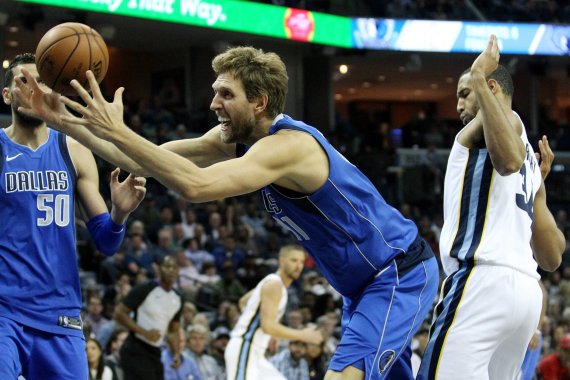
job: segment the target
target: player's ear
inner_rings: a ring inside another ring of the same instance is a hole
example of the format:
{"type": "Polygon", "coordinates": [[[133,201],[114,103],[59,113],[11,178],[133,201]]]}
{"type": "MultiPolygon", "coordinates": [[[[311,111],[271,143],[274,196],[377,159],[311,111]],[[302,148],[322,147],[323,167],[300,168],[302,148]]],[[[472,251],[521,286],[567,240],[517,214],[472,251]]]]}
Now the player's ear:
{"type": "Polygon", "coordinates": [[[5,86],[2,90],[2,95],[4,102],[6,105],[10,105],[12,100],[12,97],[10,92],[8,88],[6,87],[5,86]]]}
{"type": "Polygon", "coordinates": [[[500,91],[500,86],[496,80],[494,79],[489,79],[488,81],[488,85],[493,94],[497,95],[496,94],[500,91]]]}
{"type": "Polygon", "coordinates": [[[262,94],[256,99],[256,103],[255,110],[256,114],[259,114],[265,111],[266,108],[268,103],[268,98],[267,94],[262,94]]]}

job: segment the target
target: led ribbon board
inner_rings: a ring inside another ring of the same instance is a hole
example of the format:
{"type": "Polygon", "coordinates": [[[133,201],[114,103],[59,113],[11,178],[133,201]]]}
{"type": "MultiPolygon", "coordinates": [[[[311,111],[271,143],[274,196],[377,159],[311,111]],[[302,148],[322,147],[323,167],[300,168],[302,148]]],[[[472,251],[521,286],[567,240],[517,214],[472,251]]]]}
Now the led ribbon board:
{"type": "Polygon", "coordinates": [[[495,23],[450,21],[411,20],[389,19],[353,18],[352,38],[353,46],[357,48],[387,50],[465,53],[479,53],[486,47],[490,33],[497,35],[501,53],[529,55],[570,55],[570,26],[566,25],[510,23],[495,23]]]}
{"type": "Polygon", "coordinates": [[[351,22],[350,18],[303,10],[245,1],[229,0],[48,0],[18,0],[24,2],[111,14],[205,27],[221,29],[226,30],[315,43],[332,46],[345,47],[351,47],[351,22]]]}

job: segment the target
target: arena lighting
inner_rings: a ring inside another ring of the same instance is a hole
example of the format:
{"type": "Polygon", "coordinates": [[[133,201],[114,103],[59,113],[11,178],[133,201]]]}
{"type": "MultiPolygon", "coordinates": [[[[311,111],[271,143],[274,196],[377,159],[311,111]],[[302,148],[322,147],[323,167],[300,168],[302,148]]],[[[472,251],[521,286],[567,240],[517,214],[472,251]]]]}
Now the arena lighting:
{"type": "Polygon", "coordinates": [[[348,66],[345,64],[343,64],[339,66],[339,72],[342,74],[346,74],[348,71],[348,66]]]}

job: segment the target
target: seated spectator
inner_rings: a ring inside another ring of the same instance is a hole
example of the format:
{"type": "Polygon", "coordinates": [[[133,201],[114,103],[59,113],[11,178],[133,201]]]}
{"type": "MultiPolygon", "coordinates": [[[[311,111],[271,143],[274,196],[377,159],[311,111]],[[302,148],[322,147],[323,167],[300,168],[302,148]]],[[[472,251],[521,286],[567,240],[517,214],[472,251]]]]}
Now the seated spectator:
{"type": "Polygon", "coordinates": [[[289,341],[289,348],[280,352],[270,358],[269,360],[287,380],[309,380],[309,371],[308,364],[305,358],[307,350],[307,343],[300,341],[289,341]]]}
{"type": "Polygon", "coordinates": [[[214,296],[217,301],[228,301],[237,304],[240,298],[246,293],[245,289],[235,275],[235,270],[230,260],[227,260],[223,265],[221,276],[221,280],[214,285],[214,296]]]}
{"type": "Polygon", "coordinates": [[[206,352],[209,331],[204,326],[197,324],[188,326],[187,333],[188,335],[186,348],[184,352],[185,354],[194,359],[195,362],[203,379],[212,380],[224,380],[225,377],[222,369],[214,358],[206,352]]]}
{"type": "Polygon", "coordinates": [[[229,260],[232,264],[235,271],[242,267],[246,256],[244,251],[237,245],[234,236],[228,236],[223,239],[223,245],[217,245],[213,248],[212,253],[219,271],[221,272],[223,265],[229,260]]]}
{"type": "Polygon", "coordinates": [[[125,340],[128,335],[128,330],[123,327],[117,327],[112,333],[108,342],[106,345],[105,354],[105,365],[109,367],[112,371],[113,375],[113,380],[124,380],[123,370],[121,365],[120,354],[120,350],[125,340]]]}
{"type": "Polygon", "coordinates": [[[87,359],[89,370],[89,380],[113,380],[113,374],[111,368],[104,364],[103,355],[102,349],[100,344],[97,340],[93,338],[89,338],[86,342],[86,351],[87,359]]]}
{"type": "Polygon", "coordinates": [[[570,380],[570,334],[566,334],[560,341],[556,352],[546,356],[538,363],[537,372],[541,380],[570,380]]]}
{"type": "Polygon", "coordinates": [[[99,331],[102,327],[111,321],[103,316],[103,306],[102,301],[99,295],[92,294],[94,295],[89,296],[87,300],[87,312],[84,318],[84,321],[88,321],[91,326],[91,333],[97,338],[99,331]]]}
{"type": "Polygon", "coordinates": [[[220,326],[212,332],[212,338],[210,342],[210,354],[216,361],[222,370],[225,377],[225,369],[226,371],[224,353],[230,338],[230,332],[228,328],[224,326],[220,326]]]}
{"type": "Polygon", "coordinates": [[[179,336],[178,347],[173,347],[173,339],[166,339],[166,346],[164,346],[162,350],[161,359],[164,370],[164,380],[174,380],[185,379],[200,380],[202,378],[194,360],[188,356],[183,354],[183,351],[186,344],[186,336],[185,331],[180,327],[178,332],[179,336]]]}
{"type": "Polygon", "coordinates": [[[139,272],[144,272],[148,277],[153,278],[155,277],[155,270],[156,260],[149,246],[145,243],[142,235],[138,234],[134,234],[130,236],[130,241],[125,250],[127,257],[127,266],[130,273],[136,276],[139,272]]]}
{"type": "Polygon", "coordinates": [[[324,352],[323,344],[314,344],[308,343],[305,358],[307,360],[309,371],[309,380],[323,380],[328,367],[331,356],[324,352]]]}
{"type": "Polygon", "coordinates": [[[203,269],[204,263],[209,262],[215,262],[215,259],[213,255],[207,251],[201,248],[198,238],[193,237],[186,240],[183,244],[185,254],[188,258],[193,264],[200,273],[203,269]]]}

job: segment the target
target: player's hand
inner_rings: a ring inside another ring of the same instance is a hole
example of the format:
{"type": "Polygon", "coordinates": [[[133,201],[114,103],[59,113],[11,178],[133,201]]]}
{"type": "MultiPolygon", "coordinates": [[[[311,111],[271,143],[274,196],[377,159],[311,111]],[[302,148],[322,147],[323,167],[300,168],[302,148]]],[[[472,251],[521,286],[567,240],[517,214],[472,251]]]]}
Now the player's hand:
{"type": "Polygon", "coordinates": [[[143,199],[146,193],[146,178],[135,176],[131,174],[122,182],[119,181],[120,168],[116,168],[111,174],[111,180],[110,182],[113,219],[117,224],[123,224],[126,220],[129,214],[136,209],[143,199]],[[122,221],[116,219],[123,219],[122,221]]]}
{"type": "Polygon", "coordinates": [[[553,152],[549,145],[547,137],[544,134],[541,139],[538,143],[540,152],[535,152],[536,158],[540,165],[540,170],[544,182],[550,172],[552,163],[555,157],[553,152]]]}
{"type": "Polygon", "coordinates": [[[303,337],[303,341],[307,343],[317,344],[317,345],[322,343],[324,339],[322,333],[318,330],[314,328],[304,328],[302,331],[303,337]]]}
{"type": "Polygon", "coordinates": [[[21,104],[17,110],[25,115],[43,120],[50,126],[60,130],[65,133],[67,128],[72,126],[66,125],[61,120],[61,115],[71,115],[60,100],[61,95],[53,91],[43,84],[40,85],[27,69],[22,68],[21,71],[25,78],[25,82],[19,77],[14,78],[15,84],[14,95],[21,104]]]}
{"type": "Polygon", "coordinates": [[[485,78],[493,72],[498,66],[500,55],[497,38],[493,33],[489,38],[487,46],[483,52],[477,57],[472,65],[471,70],[472,74],[478,73],[482,74],[485,78]]]}
{"type": "Polygon", "coordinates": [[[152,342],[156,342],[160,339],[161,335],[159,330],[155,329],[151,329],[153,330],[145,330],[145,331],[142,335],[148,340],[152,342]]]}
{"type": "Polygon", "coordinates": [[[70,82],[70,84],[78,94],[85,104],[84,106],[64,96],[60,98],[63,103],[71,109],[81,115],[81,117],[77,117],[71,114],[62,116],[62,121],[81,125],[87,128],[98,137],[110,141],[117,137],[122,128],[127,128],[123,122],[123,112],[124,108],[122,100],[122,95],[124,91],[123,87],[116,90],[112,104],[107,102],[103,96],[99,86],[92,71],[88,70],[86,76],[89,83],[89,88],[92,89],[92,95],[75,79],[70,82]]]}
{"type": "Polygon", "coordinates": [[[533,351],[537,349],[539,347],[541,334],[540,330],[536,330],[528,346],[529,349],[533,351]]]}

